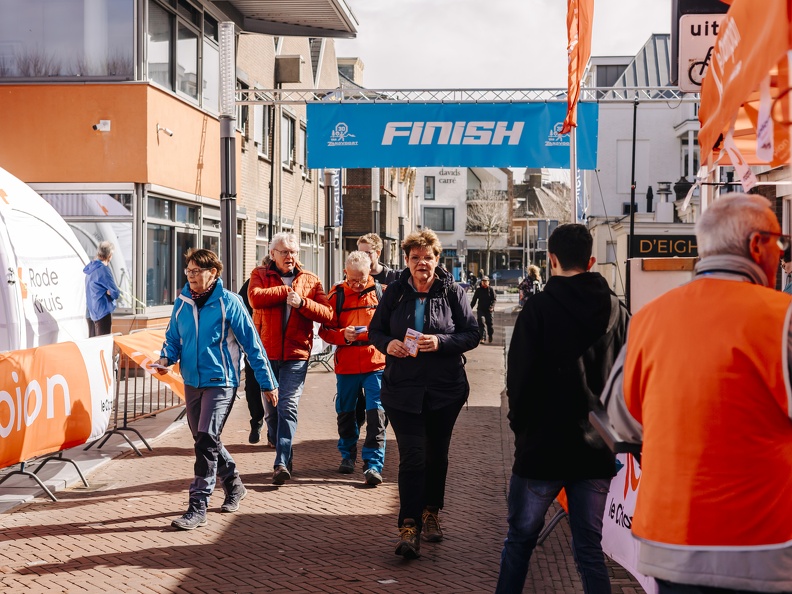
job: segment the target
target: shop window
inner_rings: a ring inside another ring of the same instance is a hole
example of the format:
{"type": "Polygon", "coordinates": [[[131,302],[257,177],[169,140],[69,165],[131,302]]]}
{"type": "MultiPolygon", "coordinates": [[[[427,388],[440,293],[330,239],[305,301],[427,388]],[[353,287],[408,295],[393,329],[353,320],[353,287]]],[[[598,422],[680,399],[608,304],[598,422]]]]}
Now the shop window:
{"type": "Polygon", "coordinates": [[[120,311],[132,309],[134,257],[132,241],[133,231],[132,194],[88,193],[53,193],[41,192],[42,197],[64,218],[89,258],[94,259],[100,242],[109,241],[115,246],[110,266],[114,279],[122,293],[117,304],[120,311]]]}

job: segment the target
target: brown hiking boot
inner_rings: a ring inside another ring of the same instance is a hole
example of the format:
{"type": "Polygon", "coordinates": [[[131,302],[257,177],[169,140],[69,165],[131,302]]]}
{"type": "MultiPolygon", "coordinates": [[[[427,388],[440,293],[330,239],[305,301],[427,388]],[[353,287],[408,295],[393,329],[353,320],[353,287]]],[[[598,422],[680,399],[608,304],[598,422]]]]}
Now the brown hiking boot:
{"type": "Polygon", "coordinates": [[[399,529],[400,533],[400,539],[395,551],[396,554],[402,556],[406,559],[417,559],[420,555],[420,534],[413,519],[406,518],[399,529]]]}
{"type": "Polygon", "coordinates": [[[439,542],[443,540],[443,535],[439,520],[439,509],[435,507],[428,507],[423,511],[422,518],[423,529],[422,534],[424,539],[429,542],[439,542]]]}

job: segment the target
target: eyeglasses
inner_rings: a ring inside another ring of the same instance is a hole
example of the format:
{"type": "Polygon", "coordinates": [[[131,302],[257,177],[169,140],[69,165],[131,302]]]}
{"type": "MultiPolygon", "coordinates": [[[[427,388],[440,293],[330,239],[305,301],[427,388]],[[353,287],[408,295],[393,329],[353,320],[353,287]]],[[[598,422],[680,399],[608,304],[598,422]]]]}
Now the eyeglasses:
{"type": "Polygon", "coordinates": [[[274,249],[273,251],[280,253],[283,257],[292,256],[292,257],[296,257],[299,253],[298,251],[292,250],[282,250],[274,249]]]}
{"type": "Polygon", "coordinates": [[[201,268],[185,268],[183,272],[188,277],[198,276],[201,272],[206,271],[211,269],[201,268]]]}
{"type": "Polygon", "coordinates": [[[774,232],[766,231],[756,231],[757,234],[776,237],[776,242],[778,247],[785,253],[789,251],[792,244],[792,236],[774,232]]]}
{"type": "Polygon", "coordinates": [[[347,284],[351,286],[361,287],[365,287],[368,282],[368,277],[364,277],[363,279],[357,280],[347,279],[347,284]]]}

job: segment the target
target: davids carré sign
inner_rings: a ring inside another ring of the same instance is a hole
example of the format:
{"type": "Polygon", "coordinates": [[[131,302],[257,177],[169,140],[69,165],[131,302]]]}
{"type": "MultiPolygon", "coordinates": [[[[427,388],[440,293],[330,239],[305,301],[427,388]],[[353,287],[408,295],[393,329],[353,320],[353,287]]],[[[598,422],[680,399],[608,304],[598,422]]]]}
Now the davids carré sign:
{"type": "Polygon", "coordinates": [[[664,235],[641,235],[633,237],[632,249],[632,253],[635,258],[682,257],[698,257],[697,244],[695,235],[664,235]]]}

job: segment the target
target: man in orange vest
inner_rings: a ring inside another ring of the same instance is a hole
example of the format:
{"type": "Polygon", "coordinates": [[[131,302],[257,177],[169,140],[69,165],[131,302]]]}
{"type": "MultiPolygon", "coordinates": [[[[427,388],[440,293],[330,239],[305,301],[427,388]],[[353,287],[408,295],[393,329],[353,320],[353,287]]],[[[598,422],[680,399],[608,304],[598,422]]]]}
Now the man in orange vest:
{"type": "Polygon", "coordinates": [[[336,408],[339,439],[337,446],[342,458],[338,471],[343,474],[354,473],[357,454],[357,444],[362,424],[357,418],[356,407],[359,391],[364,390],[366,404],[365,411],[366,435],[361,454],[364,465],[364,478],[367,485],[376,486],[382,482],[382,471],[385,455],[386,430],[385,413],[380,400],[380,394],[385,358],[368,339],[368,327],[379,302],[382,288],[371,274],[370,256],[361,250],[350,253],[345,262],[345,281],[335,285],[328,298],[335,314],[332,322],[322,326],[319,332],[320,337],[327,342],[337,346],[335,354],[335,371],[337,378],[336,408]]]}
{"type": "Polygon", "coordinates": [[[602,396],[613,428],[626,441],[642,444],[641,475],[631,533],[640,541],[638,570],[657,579],[660,593],[792,592],[792,440],[792,390],[789,385],[792,374],[792,297],[774,289],[779,260],[789,243],[766,199],[756,195],[730,194],[707,208],[696,225],[699,256],[694,280],[657,298],[633,315],[627,341],[602,396]]]}

